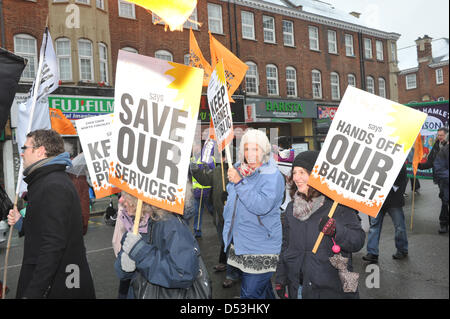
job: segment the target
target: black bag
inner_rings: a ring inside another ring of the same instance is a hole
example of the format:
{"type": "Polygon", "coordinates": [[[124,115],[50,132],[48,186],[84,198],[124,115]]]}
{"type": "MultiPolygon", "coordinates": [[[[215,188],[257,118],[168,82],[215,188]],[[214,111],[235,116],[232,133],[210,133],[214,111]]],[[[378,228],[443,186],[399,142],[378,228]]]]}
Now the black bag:
{"type": "Polygon", "coordinates": [[[0,220],[2,220],[6,219],[8,214],[9,214],[9,210],[13,208],[13,204],[9,197],[2,187],[0,185],[0,220]]]}
{"type": "Polygon", "coordinates": [[[197,277],[190,288],[168,288],[151,283],[139,272],[137,272],[137,276],[132,280],[132,286],[134,293],[134,297],[137,299],[212,299],[212,285],[205,265],[200,255],[198,255],[199,261],[199,271],[197,277]]]}
{"type": "MultiPolygon", "coordinates": [[[[198,257],[199,270],[196,278],[190,288],[168,288],[151,283],[139,272],[136,273],[136,277],[132,279],[132,288],[134,292],[134,297],[137,299],[212,299],[212,287],[208,272],[203,260],[198,249],[194,247],[195,252],[198,257]]],[[[152,243],[152,234],[153,224],[150,231],[150,243],[152,243]]],[[[178,220],[182,223],[185,224],[183,220],[177,215],[178,220]]]]}

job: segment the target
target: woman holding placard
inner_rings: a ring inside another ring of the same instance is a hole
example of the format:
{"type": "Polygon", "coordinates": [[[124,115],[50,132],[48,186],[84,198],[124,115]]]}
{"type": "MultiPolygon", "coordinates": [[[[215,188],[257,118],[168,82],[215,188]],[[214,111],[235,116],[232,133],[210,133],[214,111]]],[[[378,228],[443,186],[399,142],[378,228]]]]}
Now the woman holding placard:
{"type": "Polygon", "coordinates": [[[364,246],[365,236],[355,210],[341,205],[337,206],[333,218],[327,216],[333,206],[333,201],[324,195],[308,185],[308,180],[319,153],[318,151],[306,151],[297,155],[293,163],[290,185],[292,200],[286,208],[283,226],[283,243],[276,274],[276,291],[280,298],[288,298],[292,299],[303,298],[307,299],[358,298],[357,286],[359,274],[352,272],[352,252],[357,252],[364,246]],[[324,233],[324,239],[315,254],[311,252],[320,232],[324,233]]]}
{"type": "Polygon", "coordinates": [[[263,132],[250,128],[242,137],[238,154],[238,163],[228,169],[227,202],[224,208],[224,222],[223,237],[225,248],[228,252],[228,264],[242,270],[241,298],[262,299],[275,298],[270,280],[276,268],[281,247],[282,237],[280,214],[280,208],[283,198],[285,186],[285,182],[271,155],[271,146],[267,137],[263,132]]]}
{"type": "Polygon", "coordinates": [[[179,215],[161,209],[143,202],[139,227],[139,235],[132,232],[139,199],[123,191],[119,202],[125,210],[120,213],[121,222],[127,231],[123,236],[120,249],[115,264],[115,268],[120,280],[132,279],[127,298],[186,298],[185,294],[195,281],[199,272],[199,248],[195,239],[187,226],[179,215]]]}

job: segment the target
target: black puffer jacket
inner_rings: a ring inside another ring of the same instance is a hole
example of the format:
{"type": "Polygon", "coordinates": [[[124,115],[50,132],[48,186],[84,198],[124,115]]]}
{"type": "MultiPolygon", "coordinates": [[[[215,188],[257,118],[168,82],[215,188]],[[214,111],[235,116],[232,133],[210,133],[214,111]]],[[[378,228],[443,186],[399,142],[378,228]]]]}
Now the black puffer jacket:
{"type": "MultiPolygon", "coordinates": [[[[334,254],[332,250],[333,243],[330,237],[325,235],[315,255],[311,252],[319,235],[319,224],[321,219],[327,216],[333,203],[332,199],[326,198],[324,204],[305,221],[301,221],[293,216],[293,202],[289,203],[285,212],[285,217],[283,225],[283,243],[276,274],[276,283],[288,286],[289,298],[296,299],[301,275],[303,280],[302,297],[315,299],[346,298],[358,298],[358,293],[344,293],[341,282],[338,276],[338,270],[332,266],[329,260],[334,254]]],[[[351,253],[359,251],[364,246],[365,234],[361,227],[356,211],[345,206],[338,205],[333,217],[336,221],[336,230],[335,241],[341,248],[341,254],[349,259],[348,271],[352,271],[352,264],[351,253]]]]}
{"type": "Polygon", "coordinates": [[[74,185],[65,171],[65,165],[54,164],[38,168],[27,176],[24,180],[28,183],[28,204],[23,226],[25,235],[23,261],[17,288],[17,298],[71,298],[75,299],[86,298],[96,298],[92,279],[86,255],[82,232],[82,219],[80,201],[74,185]]]}

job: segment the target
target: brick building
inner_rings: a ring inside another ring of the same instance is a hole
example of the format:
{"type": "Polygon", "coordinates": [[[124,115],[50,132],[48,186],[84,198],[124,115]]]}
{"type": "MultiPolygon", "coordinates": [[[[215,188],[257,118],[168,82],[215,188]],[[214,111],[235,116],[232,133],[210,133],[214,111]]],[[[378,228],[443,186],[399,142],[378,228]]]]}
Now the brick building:
{"type": "Polygon", "coordinates": [[[432,101],[441,101],[449,99],[449,38],[442,38],[434,40],[426,35],[422,38],[420,37],[415,41],[416,45],[411,46],[404,48],[398,50],[399,68],[398,83],[399,103],[416,103],[432,101]]]}
{"type": "MultiPolygon", "coordinates": [[[[350,14],[319,0],[200,0],[190,19],[202,24],[187,22],[183,32],[166,32],[163,25],[157,23],[158,19],[146,10],[122,0],[8,0],[1,2],[2,47],[30,59],[29,69],[22,78],[18,100],[28,91],[37,69],[38,53],[47,16],[60,68],[61,85],[49,98],[50,105],[59,108],[70,118],[75,119],[84,116],[82,106],[87,99],[92,100],[91,105],[107,105],[98,112],[110,110],[114,94],[115,67],[119,49],[182,63],[189,62],[189,27],[193,28],[196,39],[206,59],[210,61],[208,31],[250,67],[245,79],[236,93],[236,104],[231,105],[236,116],[235,123],[245,127],[265,128],[268,135],[274,132],[278,136],[286,136],[296,149],[319,149],[330,124],[329,117],[336,110],[348,84],[393,100],[398,100],[397,87],[396,42],[400,34],[373,29],[363,24],[355,12],[350,14]]],[[[74,153],[80,150],[76,138],[65,138],[74,153]]],[[[208,108],[203,97],[200,110],[207,112],[208,108]]]]}

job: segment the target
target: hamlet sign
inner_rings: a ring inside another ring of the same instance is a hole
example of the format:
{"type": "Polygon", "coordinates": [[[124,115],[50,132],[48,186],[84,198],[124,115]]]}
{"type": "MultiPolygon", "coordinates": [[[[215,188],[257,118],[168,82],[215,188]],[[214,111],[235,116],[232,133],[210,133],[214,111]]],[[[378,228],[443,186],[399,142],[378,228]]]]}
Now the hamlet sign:
{"type": "Polygon", "coordinates": [[[184,202],[189,162],[199,108],[204,70],[120,50],[117,63],[114,116],[112,142],[113,147],[109,173],[110,183],[150,204],[176,213],[183,214],[184,202]]]}
{"type": "Polygon", "coordinates": [[[323,146],[310,177],[308,184],[339,203],[353,208],[371,216],[376,217],[398,174],[426,118],[426,114],[350,86],[349,85],[336,113],[323,146]]]}
{"type": "Polygon", "coordinates": [[[119,192],[120,189],[112,186],[109,182],[109,163],[111,147],[111,126],[113,117],[112,113],[107,115],[97,116],[76,120],[77,130],[83,150],[84,155],[95,194],[96,198],[102,198],[119,192]]]}

